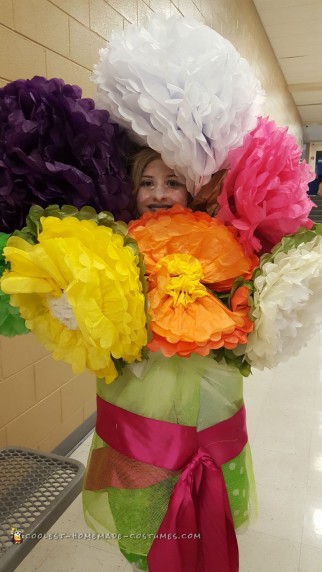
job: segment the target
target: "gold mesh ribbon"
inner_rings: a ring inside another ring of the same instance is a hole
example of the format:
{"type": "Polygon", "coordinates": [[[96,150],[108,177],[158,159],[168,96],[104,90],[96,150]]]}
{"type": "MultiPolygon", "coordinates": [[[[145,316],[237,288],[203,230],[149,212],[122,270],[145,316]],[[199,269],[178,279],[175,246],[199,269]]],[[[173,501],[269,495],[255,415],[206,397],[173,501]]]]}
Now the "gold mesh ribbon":
{"type": "Polygon", "coordinates": [[[128,457],[118,452],[111,447],[105,447],[92,450],[85,483],[85,490],[96,491],[110,487],[126,489],[138,489],[148,487],[165,480],[169,477],[177,474],[177,472],[145,463],[128,457]]]}

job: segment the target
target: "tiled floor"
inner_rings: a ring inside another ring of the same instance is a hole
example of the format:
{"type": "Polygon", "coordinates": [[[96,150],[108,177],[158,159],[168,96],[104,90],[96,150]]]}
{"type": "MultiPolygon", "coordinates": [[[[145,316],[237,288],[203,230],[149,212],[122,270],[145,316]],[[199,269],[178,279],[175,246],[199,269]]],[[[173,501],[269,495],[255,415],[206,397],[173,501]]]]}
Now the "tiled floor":
{"type": "MultiPolygon", "coordinates": [[[[259,502],[259,518],[246,533],[238,537],[240,550],[240,572],[322,572],[322,334],[314,339],[301,353],[298,357],[272,371],[256,372],[245,381],[245,397],[248,415],[249,436],[252,447],[259,502]]],[[[51,532],[69,535],[77,535],[76,539],[49,540],[43,539],[16,570],[20,572],[95,572],[101,570],[105,572],[131,572],[131,568],[121,555],[112,547],[99,540],[82,539],[78,534],[90,532],[83,521],[80,496],[53,526],[51,532]]],[[[71,455],[85,464],[90,444],[90,437],[71,455]]]]}

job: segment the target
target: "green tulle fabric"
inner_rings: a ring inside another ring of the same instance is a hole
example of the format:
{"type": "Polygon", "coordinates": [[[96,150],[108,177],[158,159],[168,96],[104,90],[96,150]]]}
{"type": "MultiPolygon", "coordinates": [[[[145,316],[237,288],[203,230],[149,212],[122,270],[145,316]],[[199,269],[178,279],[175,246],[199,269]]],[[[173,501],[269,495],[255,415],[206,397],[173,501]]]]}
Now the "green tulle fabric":
{"type": "MultiPolygon", "coordinates": [[[[158,354],[152,354],[148,361],[126,367],[122,375],[113,384],[107,385],[100,379],[97,383],[97,393],[104,399],[118,406],[143,416],[186,425],[192,425],[201,430],[228,418],[238,411],[243,403],[243,380],[238,370],[225,364],[219,364],[211,358],[193,355],[189,358],[172,357],[166,359],[158,354]]],[[[121,551],[127,559],[142,570],[147,570],[146,556],[167,510],[169,498],[180,473],[175,471],[169,477],[151,486],[139,489],[124,488],[118,489],[111,487],[97,491],[83,490],[83,502],[85,518],[88,525],[101,534],[119,535],[118,542],[121,551]]],[[[256,497],[250,450],[248,443],[241,453],[222,467],[235,527],[237,531],[242,531],[256,514],[256,497]]],[[[109,446],[95,433],[93,438],[92,449],[109,446]]]]}

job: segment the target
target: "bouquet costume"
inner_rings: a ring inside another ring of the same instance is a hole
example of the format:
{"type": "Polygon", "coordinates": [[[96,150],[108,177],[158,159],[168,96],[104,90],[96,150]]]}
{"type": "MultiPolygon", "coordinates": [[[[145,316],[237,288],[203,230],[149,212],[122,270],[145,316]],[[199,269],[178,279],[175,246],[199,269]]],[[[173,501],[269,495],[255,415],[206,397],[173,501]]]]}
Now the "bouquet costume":
{"type": "Polygon", "coordinates": [[[243,378],[254,367],[272,367],[296,353],[321,326],[322,225],[314,225],[308,217],[312,204],[307,195],[307,183],[314,175],[300,157],[301,152],[293,138],[269,119],[259,117],[263,94],[249,67],[232,46],[212,30],[193,21],[153,17],[145,29],[133,27],[113,37],[93,75],[100,88],[100,103],[132,137],[160,152],[165,163],[184,175],[193,198],[192,206],[203,204],[205,212],[176,206],[166,211],[146,214],[127,225],[115,222],[110,213],[63,206],[32,207],[25,227],[9,238],[3,235],[4,254],[1,289],[25,326],[33,331],[57,359],[65,359],[77,373],[85,368],[97,374],[97,422],[84,486],[83,499],[86,522],[104,539],[117,541],[124,556],[141,570],[180,572],[238,572],[238,551],[235,530],[242,531],[256,514],[256,498],[243,397],[243,378]]]}

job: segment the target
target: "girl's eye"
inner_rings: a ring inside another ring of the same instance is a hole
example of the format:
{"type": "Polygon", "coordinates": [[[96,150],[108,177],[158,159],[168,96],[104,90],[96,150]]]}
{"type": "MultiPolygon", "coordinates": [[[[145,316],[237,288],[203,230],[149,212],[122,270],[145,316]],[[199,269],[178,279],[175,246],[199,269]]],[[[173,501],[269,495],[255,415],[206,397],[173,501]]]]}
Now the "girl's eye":
{"type": "Polygon", "coordinates": [[[147,188],[152,188],[153,186],[153,182],[149,180],[142,180],[140,183],[140,187],[147,188]]]}
{"type": "MultiPolygon", "coordinates": [[[[180,182],[176,179],[168,179],[170,180],[166,180],[163,184],[164,188],[173,189],[177,189],[185,186],[184,184],[180,182]]],[[[147,179],[143,179],[140,183],[140,188],[142,188],[153,189],[155,186],[155,182],[152,180],[147,179]]]]}
{"type": "Polygon", "coordinates": [[[177,180],[175,179],[171,179],[167,181],[167,186],[170,188],[179,188],[183,186],[184,185],[177,180]]]}

